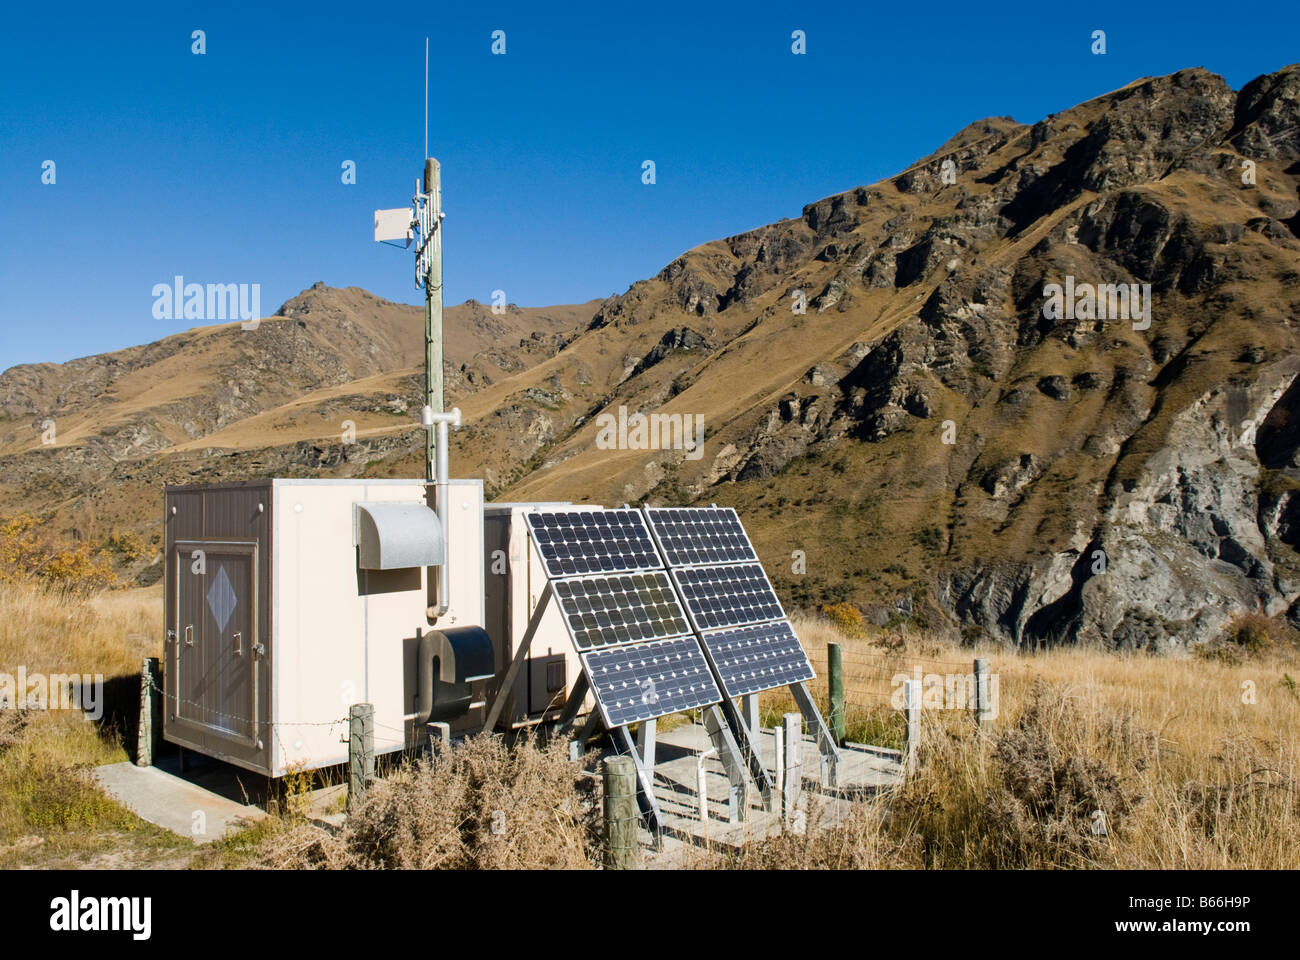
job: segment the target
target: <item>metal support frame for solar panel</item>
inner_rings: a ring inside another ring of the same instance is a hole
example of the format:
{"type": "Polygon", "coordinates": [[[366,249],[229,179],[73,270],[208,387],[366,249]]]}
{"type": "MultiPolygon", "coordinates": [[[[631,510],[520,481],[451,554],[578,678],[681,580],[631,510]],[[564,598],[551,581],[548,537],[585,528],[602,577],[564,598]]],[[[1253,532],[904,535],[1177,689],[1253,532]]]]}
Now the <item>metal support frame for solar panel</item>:
{"type": "Polygon", "coordinates": [[[552,583],[548,582],[532,613],[527,627],[501,685],[485,717],[483,729],[489,732],[493,730],[507,703],[513,700],[515,679],[530,648],[535,635],[553,595],[552,583]]]}
{"type": "Polygon", "coordinates": [[[805,683],[815,675],[735,510],[714,506],[706,508],[642,508],[646,522],[667,563],[674,585],[720,688],[726,696],[722,708],[766,801],[770,800],[771,782],[758,754],[753,723],[759,691],[788,685],[802,715],[815,735],[821,757],[821,782],[827,786],[836,786],[839,751],[805,683]],[[738,676],[728,663],[720,661],[717,642],[728,635],[752,633],[757,640],[769,639],[771,647],[780,644],[789,661],[792,642],[800,663],[788,662],[778,676],[781,682],[738,676]],[[717,611],[697,610],[683,582],[700,573],[716,573],[721,577],[749,579],[751,588],[757,588],[760,575],[763,589],[757,591],[747,611],[734,603],[727,612],[730,623],[711,622],[717,611]],[[734,700],[741,699],[742,710],[737,710],[734,700]]]}
{"type": "MultiPolygon", "coordinates": [[[[661,716],[698,707],[715,718],[715,743],[735,786],[738,778],[743,797],[742,760],[717,704],[725,699],[641,513],[630,508],[610,510],[570,508],[525,513],[528,530],[546,569],[548,585],[582,665],[582,677],[598,704],[578,737],[592,733],[598,715],[619,749],[632,758],[638,774],[640,804],[657,839],[664,822],[654,792],[655,721],[661,716]],[[638,737],[634,740],[628,725],[638,722],[638,737]]],[[[562,716],[565,731],[576,716],[577,709],[562,716]]]]}

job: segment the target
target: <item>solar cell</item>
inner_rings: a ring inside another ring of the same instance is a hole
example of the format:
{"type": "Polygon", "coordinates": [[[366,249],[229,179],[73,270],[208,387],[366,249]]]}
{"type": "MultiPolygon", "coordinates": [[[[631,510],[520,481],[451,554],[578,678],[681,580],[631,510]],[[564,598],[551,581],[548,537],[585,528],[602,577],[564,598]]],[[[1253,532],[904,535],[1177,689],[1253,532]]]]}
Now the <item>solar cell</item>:
{"type": "Polygon", "coordinates": [[[733,508],[653,508],[648,510],[650,522],[669,566],[677,566],[754,561],[758,558],[733,508]]]}
{"type": "Polygon", "coordinates": [[[637,573],[555,580],[553,584],[556,598],[575,643],[579,650],[690,634],[691,629],[666,573],[661,570],[637,573]]]}
{"type": "Polygon", "coordinates": [[[705,630],[782,619],[785,614],[760,565],[752,563],[739,565],[680,568],[672,571],[692,619],[698,629],[705,630]]]}
{"type": "Polygon", "coordinates": [[[718,703],[722,698],[697,641],[692,636],[661,641],[635,644],[582,654],[582,658],[596,696],[609,728],[667,715],[688,709],[718,703]]]}
{"type": "Polygon", "coordinates": [[[761,624],[707,632],[701,636],[716,666],[727,697],[737,697],[811,679],[815,674],[789,621],[783,620],[775,623],[761,624]]]}
{"type": "Polygon", "coordinates": [[[532,512],[526,515],[530,530],[550,578],[660,568],[662,564],[641,513],[631,509],[532,512]]]}

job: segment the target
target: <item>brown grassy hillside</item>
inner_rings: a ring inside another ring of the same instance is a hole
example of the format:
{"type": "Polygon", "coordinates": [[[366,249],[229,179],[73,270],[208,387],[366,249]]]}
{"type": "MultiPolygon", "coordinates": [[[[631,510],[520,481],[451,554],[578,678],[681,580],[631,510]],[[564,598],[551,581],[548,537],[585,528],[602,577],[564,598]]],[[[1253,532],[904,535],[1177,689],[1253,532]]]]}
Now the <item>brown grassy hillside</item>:
{"type": "MultiPolygon", "coordinates": [[[[454,436],[454,468],[506,500],[735,504],[784,596],[801,605],[848,599],[875,617],[1030,646],[1077,639],[1164,649],[1215,637],[1234,617],[1254,610],[1300,622],[1300,437],[1295,430],[1300,265],[1300,67],[1291,67],[1235,90],[1204,69],[1141,80],[1028,126],[1003,117],[976,122],[896,177],[810,203],[799,216],[695,248],[603,304],[492,316],[479,306],[448,312],[448,397],[465,411],[468,425],[454,436]],[[1081,283],[1150,284],[1152,323],[1045,317],[1043,287],[1069,276],[1081,283]],[[707,437],[698,460],[679,450],[602,449],[596,442],[601,416],[619,411],[702,416],[707,437]]],[[[268,475],[411,475],[420,473],[421,437],[415,426],[419,311],[376,302],[363,292],[311,289],[250,338],[235,327],[193,332],[133,351],[56,368],[18,368],[0,377],[1,509],[49,510],[67,528],[155,524],[160,482],[268,475]],[[59,443],[39,444],[40,424],[47,414],[59,422],[59,443]],[[357,443],[341,441],[342,422],[356,425],[357,443]]]]}

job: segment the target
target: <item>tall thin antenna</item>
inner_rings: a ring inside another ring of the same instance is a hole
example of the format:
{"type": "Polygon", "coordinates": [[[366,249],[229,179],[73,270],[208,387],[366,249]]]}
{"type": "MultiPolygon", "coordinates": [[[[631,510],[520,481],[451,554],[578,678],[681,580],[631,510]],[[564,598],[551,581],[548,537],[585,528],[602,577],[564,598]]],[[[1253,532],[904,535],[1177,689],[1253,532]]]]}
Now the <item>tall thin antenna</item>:
{"type": "Polygon", "coordinates": [[[429,39],[426,35],[425,66],[425,82],[424,91],[425,95],[424,114],[424,150],[423,157],[428,158],[428,73],[429,51],[429,39]]]}

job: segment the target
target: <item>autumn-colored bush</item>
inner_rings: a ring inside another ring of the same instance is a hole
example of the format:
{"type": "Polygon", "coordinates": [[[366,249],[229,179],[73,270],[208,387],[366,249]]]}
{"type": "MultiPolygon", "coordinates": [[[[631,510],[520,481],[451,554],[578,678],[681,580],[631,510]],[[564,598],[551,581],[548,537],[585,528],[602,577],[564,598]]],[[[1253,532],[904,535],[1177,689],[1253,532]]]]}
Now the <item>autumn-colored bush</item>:
{"type": "Polygon", "coordinates": [[[97,545],[87,541],[71,544],[61,539],[41,519],[25,514],[17,514],[0,520],[0,581],[9,582],[33,580],[64,592],[87,592],[115,585],[117,579],[104,545],[97,545]]]}
{"type": "Polygon", "coordinates": [[[1237,646],[1252,652],[1257,652],[1273,646],[1276,627],[1270,619],[1261,613],[1249,613],[1233,619],[1224,632],[1224,638],[1237,646]]]}
{"type": "Polygon", "coordinates": [[[149,553],[150,547],[141,537],[133,533],[127,532],[111,534],[104,542],[102,549],[104,553],[109,554],[127,563],[132,563],[149,553]]]}
{"type": "Polygon", "coordinates": [[[865,631],[865,620],[860,610],[849,602],[838,602],[821,606],[820,610],[823,616],[828,620],[838,629],[850,636],[862,636],[865,631]]]}

